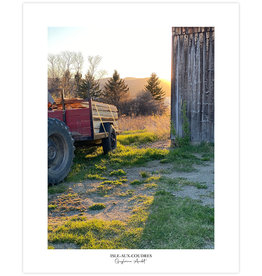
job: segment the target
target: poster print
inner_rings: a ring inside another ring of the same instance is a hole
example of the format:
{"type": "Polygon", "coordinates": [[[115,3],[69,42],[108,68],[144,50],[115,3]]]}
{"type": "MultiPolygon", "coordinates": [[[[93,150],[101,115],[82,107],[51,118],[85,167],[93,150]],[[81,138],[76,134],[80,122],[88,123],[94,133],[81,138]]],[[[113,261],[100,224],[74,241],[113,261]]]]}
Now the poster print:
{"type": "MultiPolygon", "coordinates": [[[[166,12],[167,5],[122,5],[108,4],[102,5],[86,4],[81,7],[105,14],[108,9],[117,15],[105,24],[105,19],[94,26],[91,13],[87,22],[79,21],[77,26],[67,27],[68,21],[61,20],[58,27],[51,21],[47,23],[48,43],[46,51],[48,58],[48,118],[48,166],[45,180],[51,184],[46,191],[48,198],[48,232],[46,243],[47,257],[54,248],[58,255],[65,249],[80,249],[70,251],[73,255],[84,250],[85,254],[105,258],[107,265],[122,270],[128,268],[115,264],[131,265],[132,270],[142,272],[154,269],[154,258],[160,260],[162,255],[166,261],[185,249],[187,253],[199,252],[209,255],[216,251],[214,231],[215,227],[214,202],[214,125],[215,50],[215,26],[206,24],[190,27],[171,22],[148,24],[134,26],[134,22],[125,18],[127,7],[139,14],[148,6],[154,15],[159,6],[166,12]]],[[[49,14],[59,7],[67,14],[70,6],[50,5],[49,14]]],[[[71,5],[75,10],[79,10],[80,5],[71,5]]],[[[90,271],[97,272],[91,263],[90,271]]]]}

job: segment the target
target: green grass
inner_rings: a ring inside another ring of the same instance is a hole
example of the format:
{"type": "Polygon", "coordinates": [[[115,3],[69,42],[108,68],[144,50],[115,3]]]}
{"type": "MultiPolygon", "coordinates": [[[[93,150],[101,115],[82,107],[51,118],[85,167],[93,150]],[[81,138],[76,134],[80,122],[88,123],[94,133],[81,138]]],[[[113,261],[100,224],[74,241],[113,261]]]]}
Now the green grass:
{"type": "Polygon", "coordinates": [[[109,192],[111,192],[114,188],[113,186],[109,186],[103,185],[100,184],[96,189],[94,192],[98,193],[100,196],[105,196],[109,194],[109,192]]]}
{"type": "Polygon", "coordinates": [[[122,176],[126,175],[126,172],[122,169],[117,169],[119,170],[115,170],[111,171],[109,175],[112,176],[122,176]]]}
{"type": "Polygon", "coordinates": [[[182,188],[180,187],[189,186],[193,186],[197,188],[198,189],[207,189],[207,185],[202,183],[191,181],[188,180],[188,179],[180,177],[176,178],[171,178],[164,176],[162,176],[158,178],[159,180],[158,182],[169,186],[175,188],[175,190],[179,190],[182,188]]]}
{"type": "Polygon", "coordinates": [[[132,181],[131,180],[130,185],[139,185],[143,184],[143,181],[141,181],[137,179],[136,179],[132,181]]]}
{"type": "Polygon", "coordinates": [[[214,240],[214,209],[209,207],[203,206],[196,201],[189,199],[176,198],[166,191],[159,191],[153,196],[133,196],[129,201],[134,202],[135,206],[133,213],[127,222],[117,221],[108,221],[96,219],[88,219],[83,216],[76,216],[58,225],[49,227],[49,243],[54,245],[57,243],[72,243],[82,248],[91,249],[188,249],[192,249],[203,248],[207,242],[211,244],[214,240]]]}
{"type": "Polygon", "coordinates": [[[90,177],[93,175],[99,176],[98,177],[107,172],[107,166],[106,168],[107,160],[107,156],[103,156],[103,152],[101,147],[91,148],[81,147],[77,147],[75,151],[75,154],[74,163],[71,170],[69,174],[65,180],[67,182],[78,182],[88,178],[88,174],[90,177]]]}
{"type": "Polygon", "coordinates": [[[148,148],[144,149],[140,149],[135,147],[129,146],[124,146],[120,144],[117,149],[107,155],[104,155],[101,147],[92,150],[88,148],[80,147],[76,149],[75,154],[74,163],[70,172],[68,176],[65,180],[67,182],[79,182],[85,179],[89,176],[95,175],[99,176],[108,174],[108,169],[110,168],[114,170],[123,170],[123,167],[129,167],[140,166],[150,161],[155,160],[160,160],[164,158],[168,154],[168,150],[154,149],[148,148]]]}
{"type": "Polygon", "coordinates": [[[151,207],[151,211],[138,244],[138,248],[143,249],[192,249],[203,248],[206,243],[214,243],[214,209],[209,207],[203,206],[191,199],[176,198],[171,194],[165,191],[159,191],[155,196],[154,201],[151,207]]]}
{"type": "MultiPolygon", "coordinates": [[[[193,186],[199,189],[207,189],[206,184],[190,181],[184,178],[170,178],[161,174],[170,173],[175,170],[182,171],[193,171],[195,165],[204,165],[206,161],[211,161],[214,157],[214,148],[212,144],[202,144],[198,146],[186,146],[169,150],[146,148],[137,148],[134,143],[148,143],[148,132],[144,131],[139,133],[124,133],[125,139],[131,146],[125,146],[120,143],[117,149],[105,156],[100,148],[90,149],[82,147],[76,149],[73,167],[65,181],[78,183],[86,179],[94,179],[99,181],[88,193],[107,197],[112,196],[123,197],[130,207],[132,213],[127,221],[110,221],[95,219],[88,219],[85,215],[89,208],[105,208],[106,205],[98,207],[98,203],[88,207],[82,198],[64,183],[56,186],[49,186],[48,191],[49,195],[55,194],[49,202],[49,214],[56,216],[61,216],[61,220],[49,225],[49,240],[50,246],[60,243],[72,243],[79,248],[94,249],[151,249],[203,248],[206,243],[214,243],[214,209],[206,206],[202,206],[197,200],[177,198],[171,193],[185,186],[193,186]],[[169,163],[171,168],[157,170],[151,174],[145,171],[140,171],[140,177],[128,183],[125,168],[142,166],[152,160],[158,160],[163,163],[169,163]],[[139,136],[138,140],[131,142],[135,135],[139,136]],[[116,177],[112,180],[108,180],[109,176],[116,177]],[[145,194],[138,194],[143,190],[145,194]]],[[[210,193],[210,197],[215,195],[210,193]]]]}
{"type": "Polygon", "coordinates": [[[57,208],[57,205],[55,204],[49,204],[48,207],[49,211],[50,210],[57,208]]]}
{"type": "Polygon", "coordinates": [[[55,213],[59,213],[57,214],[63,213],[74,212],[78,213],[81,212],[86,211],[86,208],[78,194],[73,192],[71,189],[67,189],[70,191],[66,193],[64,193],[58,196],[53,200],[49,203],[48,208],[50,212],[55,213]]]}
{"type": "Polygon", "coordinates": [[[126,180],[127,179],[120,179],[116,180],[106,180],[102,182],[94,189],[88,192],[91,193],[96,193],[100,195],[101,196],[106,196],[110,194],[115,188],[122,185],[126,180]]]}
{"type": "Polygon", "coordinates": [[[123,184],[123,180],[122,182],[119,178],[119,180],[107,180],[103,181],[100,185],[110,185],[114,186],[121,185],[123,184]]]}
{"type": "Polygon", "coordinates": [[[159,180],[160,176],[152,176],[150,177],[149,177],[143,180],[140,180],[136,179],[130,182],[129,184],[132,185],[140,185],[145,183],[149,183],[159,180]]]}
{"type": "Polygon", "coordinates": [[[170,150],[166,157],[159,162],[164,163],[171,163],[173,164],[173,168],[177,171],[188,172],[194,171],[194,165],[199,165],[204,164],[205,161],[209,161],[213,160],[214,156],[214,148],[213,144],[207,143],[203,143],[201,144],[196,146],[190,145],[170,150]],[[198,157],[197,154],[202,154],[202,157],[198,157]]]}
{"type": "Polygon", "coordinates": [[[208,188],[206,184],[200,183],[196,182],[198,183],[195,183],[195,187],[198,189],[207,189],[208,188]]]}
{"type": "MultiPolygon", "coordinates": [[[[173,165],[173,170],[188,172],[194,171],[194,165],[206,164],[204,162],[213,160],[214,156],[214,145],[209,143],[202,143],[201,145],[195,146],[190,145],[179,148],[171,149],[171,150],[147,148],[137,148],[134,146],[125,146],[121,144],[118,145],[117,149],[107,155],[104,155],[101,147],[95,148],[78,147],[75,152],[75,157],[73,167],[65,181],[68,182],[78,182],[90,177],[90,179],[99,179],[100,176],[103,177],[110,174],[108,170],[118,171],[119,176],[124,167],[131,167],[143,165],[150,161],[156,160],[160,160],[161,163],[169,163],[173,165]]],[[[135,136],[142,144],[147,143],[147,139],[151,139],[152,135],[144,131],[140,133],[133,133],[125,135],[121,135],[127,139],[131,135],[130,142],[135,136]]],[[[55,188],[50,190],[50,193],[56,193],[55,188]]],[[[167,174],[171,169],[166,169],[167,174]]],[[[112,175],[116,174],[111,171],[112,175]]],[[[57,191],[59,192],[60,187],[57,191]]]]}
{"type": "Polygon", "coordinates": [[[123,135],[118,135],[117,140],[123,145],[139,145],[153,142],[159,140],[159,138],[155,133],[149,132],[143,132],[145,131],[138,133],[125,134],[123,135]]]}
{"type": "Polygon", "coordinates": [[[154,198],[145,196],[141,197],[136,196],[131,199],[137,203],[136,207],[133,211],[133,214],[127,222],[117,221],[119,220],[109,221],[94,219],[88,219],[82,216],[76,216],[56,226],[49,226],[48,242],[53,244],[60,243],[72,243],[79,246],[83,249],[110,249],[137,248],[137,245],[140,238],[148,216],[148,210],[154,198]]]}
{"type": "Polygon", "coordinates": [[[133,134],[144,133],[148,131],[144,129],[142,130],[135,130],[123,131],[122,130],[121,135],[123,135],[133,134]]]}
{"type": "Polygon", "coordinates": [[[103,165],[101,165],[95,164],[95,169],[101,171],[106,171],[107,169],[107,167],[103,165]]]}
{"type": "Polygon", "coordinates": [[[103,180],[107,178],[105,177],[104,177],[98,174],[89,174],[85,177],[88,179],[103,180]]]}
{"type": "Polygon", "coordinates": [[[63,193],[69,188],[65,185],[61,184],[57,185],[51,186],[48,187],[48,194],[52,194],[63,193]]]}
{"type": "MultiPolygon", "coordinates": [[[[129,200],[130,203],[132,201],[136,203],[136,207],[138,207],[140,204],[145,205],[150,205],[152,203],[153,197],[154,196],[141,195],[142,194],[138,195],[135,195],[131,198],[129,200]]],[[[133,212],[135,213],[136,212],[136,208],[133,212]]]]}
{"type": "Polygon", "coordinates": [[[209,192],[206,196],[210,198],[214,198],[214,192],[209,192]]]}
{"type": "Polygon", "coordinates": [[[159,180],[160,178],[160,176],[153,176],[149,177],[143,182],[148,183],[153,182],[159,180]]]}
{"type": "Polygon", "coordinates": [[[101,210],[107,207],[105,206],[107,205],[100,203],[96,203],[92,205],[88,208],[91,210],[101,210]]]}
{"type": "Polygon", "coordinates": [[[161,176],[158,181],[159,185],[160,188],[167,189],[169,191],[177,191],[181,190],[181,185],[183,185],[185,181],[184,178],[170,178],[165,176],[161,176]]]}
{"type": "Polygon", "coordinates": [[[87,218],[79,220],[69,220],[56,228],[49,232],[49,242],[54,244],[57,243],[73,243],[83,248],[90,249],[97,249],[101,248],[105,249],[120,248],[119,235],[124,231],[125,223],[118,221],[106,221],[95,219],[88,220],[87,218]]]}
{"type": "Polygon", "coordinates": [[[145,171],[140,171],[140,173],[139,173],[142,178],[146,178],[149,177],[149,173],[145,171]]]}
{"type": "Polygon", "coordinates": [[[119,145],[117,150],[114,151],[109,153],[109,161],[114,168],[121,168],[125,167],[139,166],[153,160],[160,160],[164,158],[168,153],[168,150],[145,148],[140,149],[133,147],[129,146],[125,146],[119,145]]]}
{"type": "Polygon", "coordinates": [[[155,183],[148,183],[143,186],[147,189],[151,189],[156,188],[159,186],[155,183]]]}

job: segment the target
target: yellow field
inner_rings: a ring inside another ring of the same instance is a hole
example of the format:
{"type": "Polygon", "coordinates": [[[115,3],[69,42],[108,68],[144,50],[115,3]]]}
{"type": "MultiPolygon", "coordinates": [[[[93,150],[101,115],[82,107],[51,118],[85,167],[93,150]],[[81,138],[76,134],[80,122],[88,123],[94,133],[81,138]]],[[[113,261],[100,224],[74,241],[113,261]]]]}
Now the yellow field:
{"type": "Polygon", "coordinates": [[[159,138],[164,139],[168,139],[170,135],[170,114],[164,114],[162,115],[140,116],[133,117],[129,116],[123,116],[119,118],[118,122],[118,126],[120,131],[135,131],[144,130],[156,134],[159,138]]]}

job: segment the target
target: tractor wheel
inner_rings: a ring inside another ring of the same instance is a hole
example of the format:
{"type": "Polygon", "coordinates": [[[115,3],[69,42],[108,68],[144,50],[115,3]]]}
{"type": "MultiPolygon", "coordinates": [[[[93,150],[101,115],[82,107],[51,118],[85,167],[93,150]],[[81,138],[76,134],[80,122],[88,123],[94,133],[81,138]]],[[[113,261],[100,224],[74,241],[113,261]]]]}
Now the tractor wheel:
{"type": "Polygon", "coordinates": [[[68,174],[71,168],[74,156],[74,141],[68,128],[65,123],[57,119],[49,118],[48,121],[48,184],[56,184],[62,181],[68,174]]]}
{"type": "MultiPolygon", "coordinates": [[[[107,138],[103,138],[102,141],[103,150],[104,154],[106,154],[110,151],[116,148],[117,146],[116,132],[114,128],[110,123],[106,123],[105,125],[104,123],[105,131],[108,132],[108,136],[107,138]]],[[[100,128],[100,132],[105,132],[101,124],[100,128]]]]}

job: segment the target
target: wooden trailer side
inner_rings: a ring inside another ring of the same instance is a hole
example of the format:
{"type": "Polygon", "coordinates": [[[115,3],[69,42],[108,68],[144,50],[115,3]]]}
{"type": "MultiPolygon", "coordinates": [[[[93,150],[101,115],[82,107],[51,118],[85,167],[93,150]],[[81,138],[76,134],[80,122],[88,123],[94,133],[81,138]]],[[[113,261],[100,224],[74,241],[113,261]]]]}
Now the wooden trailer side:
{"type": "Polygon", "coordinates": [[[118,130],[118,126],[117,122],[118,118],[118,112],[116,107],[112,105],[94,101],[91,101],[92,111],[93,130],[94,132],[94,139],[98,139],[103,138],[104,134],[100,132],[100,127],[102,124],[102,128],[105,123],[109,123],[113,125],[116,130],[118,130]]]}

